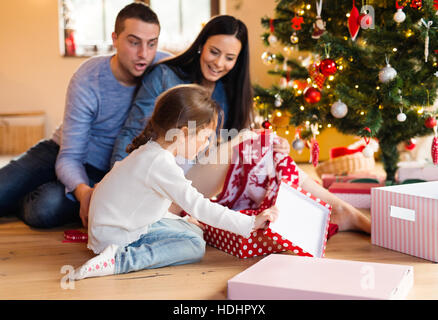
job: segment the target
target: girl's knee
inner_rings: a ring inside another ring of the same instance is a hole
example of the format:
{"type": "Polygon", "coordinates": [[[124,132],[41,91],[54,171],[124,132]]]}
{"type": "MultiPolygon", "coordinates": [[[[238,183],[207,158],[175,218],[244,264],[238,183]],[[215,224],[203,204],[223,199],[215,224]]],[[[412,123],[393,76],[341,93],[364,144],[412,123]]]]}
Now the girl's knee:
{"type": "Polygon", "coordinates": [[[193,251],[193,260],[195,260],[199,261],[200,260],[204,257],[206,249],[206,243],[204,239],[198,236],[194,236],[190,238],[191,243],[192,241],[193,251]]]}

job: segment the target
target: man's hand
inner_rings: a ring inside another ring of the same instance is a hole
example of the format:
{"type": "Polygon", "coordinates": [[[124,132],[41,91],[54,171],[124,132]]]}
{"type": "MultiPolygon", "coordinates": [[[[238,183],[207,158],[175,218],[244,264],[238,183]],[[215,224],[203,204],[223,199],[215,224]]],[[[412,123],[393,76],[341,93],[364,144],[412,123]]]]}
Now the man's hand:
{"type": "Polygon", "coordinates": [[[80,203],[80,217],[83,225],[86,229],[88,226],[88,215],[91,196],[94,190],[94,189],[85,184],[79,184],[74,191],[74,194],[76,198],[80,203]]]}

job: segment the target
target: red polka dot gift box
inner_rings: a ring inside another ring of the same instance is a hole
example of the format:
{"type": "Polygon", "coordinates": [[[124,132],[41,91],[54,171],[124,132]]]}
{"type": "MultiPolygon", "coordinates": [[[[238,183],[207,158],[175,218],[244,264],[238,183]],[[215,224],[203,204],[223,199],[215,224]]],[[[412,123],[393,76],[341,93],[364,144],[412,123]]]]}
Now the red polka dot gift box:
{"type": "MultiPolygon", "coordinates": [[[[329,233],[331,206],[314,197],[309,193],[297,186],[286,182],[282,182],[275,203],[279,210],[279,218],[265,230],[258,230],[253,232],[249,238],[245,238],[236,234],[206,225],[204,233],[204,238],[208,244],[225,252],[241,258],[246,258],[259,256],[288,251],[300,256],[317,257],[323,257],[325,252],[326,244],[329,233]]],[[[264,206],[257,210],[241,210],[241,214],[256,215],[267,208],[264,206]]]]}
{"type": "Polygon", "coordinates": [[[329,223],[331,206],[298,187],[299,181],[298,169],[294,161],[287,155],[273,151],[274,140],[279,137],[266,131],[259,134],[257,138],[246,140],[234,147],[232,161],[222,191],[215,201],[234,210],[247,215],[256,215],[275,204],[279,210],[279,218],[265,230],[254,231],[248,239],[236,234],[210,226],[205,224],[204,238],[208,244],[240,258],[248,258],[286,251],[290,251],[300,256],[319,257],[324,256],[326,242],[329,237],[337,232],[337,225],[329,223]]]}

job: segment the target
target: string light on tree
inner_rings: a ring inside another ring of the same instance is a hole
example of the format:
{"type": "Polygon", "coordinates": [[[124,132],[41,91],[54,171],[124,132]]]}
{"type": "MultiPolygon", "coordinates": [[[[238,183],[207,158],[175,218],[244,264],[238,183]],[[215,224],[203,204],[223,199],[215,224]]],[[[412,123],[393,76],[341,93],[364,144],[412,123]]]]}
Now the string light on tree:
{"type": "Polygon", "coordinates": [[[261,58],[264,64],[267,65],[271,65],[275,62],[276,56],[276,55],[268,51],[266,51],[262,53],[261,58]]]}

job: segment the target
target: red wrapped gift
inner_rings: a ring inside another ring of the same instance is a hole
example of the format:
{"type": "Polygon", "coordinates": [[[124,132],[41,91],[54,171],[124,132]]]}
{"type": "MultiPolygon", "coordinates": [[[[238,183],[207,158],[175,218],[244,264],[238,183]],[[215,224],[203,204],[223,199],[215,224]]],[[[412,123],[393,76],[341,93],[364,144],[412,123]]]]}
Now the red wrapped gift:
{"type": "Polygon", "coordinates": [[[362,208],[369,209],[371,206],[371,189],[384,186],[384,183],[362,183],[340,182],[335,182],[327,189],[341,199],[349,203],[357,208],[362,208]]]}
{"type": "MultiPolygon", "coordinates": [[[[255,215],[275,204],[278,198],[281,182],[284,182],[281,190],[287,189],[298,197],[304,198],[315,203],[315,207],[323,207],[327,204],[298,188],[298,170],[296,164],[289,156],[279,153],[273,152],[272,143],[275,136],[268,133],[261,133],[257,139],[249,139],[236,146],[233,155],[233,160],[227,175],[223,190],[217,198],[216,202],[247,215],[255,215]]],[[[206,225],[204,237],[208,244],[240,258],[245,258],[269,254],[275,252],[280,252],[288,250],[298,255],[307,256],[314,256],[297,243],[274,231],[279,225],[274,223],[266,231],[260,230],[254,232],[248,239],[230,232],[206,225]]],[[[337,225],[329,224],[330,206],[326,206],[325,228],[317,233],[314,238],[323,238],[323,244],[317,255],[323,256],[324,252],[326,239],[337,232],[337,225]]],[[[281,218],[289,216],[288,212],[280,213],[281,218]]],[[[300,212],[304,217],[307,212],[300,212]]],[[[295,206],[292,201],[291,206],[295,206]]]]}

